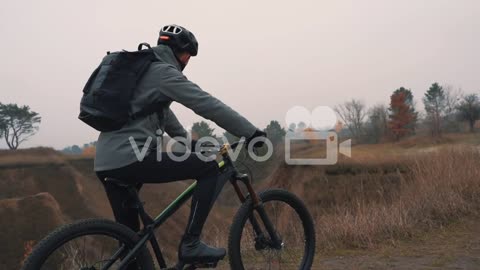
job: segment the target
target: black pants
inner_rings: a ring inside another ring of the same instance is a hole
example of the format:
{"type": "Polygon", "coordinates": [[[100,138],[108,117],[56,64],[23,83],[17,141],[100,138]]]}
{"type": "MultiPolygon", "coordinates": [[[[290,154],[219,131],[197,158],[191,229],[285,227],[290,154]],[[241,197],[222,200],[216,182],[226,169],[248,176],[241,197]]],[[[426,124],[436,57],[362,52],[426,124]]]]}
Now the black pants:
{"type": "Polygon", "coordinates": [[[142,160],[121,168],[105,171],[100,171],[96,172],[98,177],[103,183],[115,217],[118,222],[127,226],[135,231],[139,231],[140,227],[138,212],[136,209],[125,207],[125,202],[132,201],[126,189],[112,183],[103,181],[107,177],[111,177],[129,181],[133,184],[138,184],[138,189],[140,189],[141,183],[163,183],[182,180],[193,179],[197,179],[197,185],[193,195],[189,220],[185,234],[191,236],[200,236],[204,224],[212,206],[218,194],[218,187],[219,169],[216,161],[212,161],[206,162],[200,159],[195,153],[191,153],[185,161],[173,161],[166,153],[162,153],[161,161],[157,161],[156,152],[151,153],[142,160]]]}

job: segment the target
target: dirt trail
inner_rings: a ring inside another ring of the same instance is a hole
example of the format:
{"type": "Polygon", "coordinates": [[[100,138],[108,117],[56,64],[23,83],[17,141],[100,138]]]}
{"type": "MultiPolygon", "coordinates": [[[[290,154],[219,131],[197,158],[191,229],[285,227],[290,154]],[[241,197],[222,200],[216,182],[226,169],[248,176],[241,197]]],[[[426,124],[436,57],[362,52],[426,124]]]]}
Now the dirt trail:
{"type": "Polygon", "coordinates": [[[404,242],[397,243],[394,247],[390,246],[380,248],[374,251],[342,251],[343,255],[331,257],[327,256],[318,259],[317,264],[311,269],[327,269],[331,270],[350,269],[354,270],[373,269],[392,269],[396,270],[429,269],[469,269],[476,270],[480,269],[480,217],[468,218],[447,227],[430,232],[422,238],[404,242]]]}

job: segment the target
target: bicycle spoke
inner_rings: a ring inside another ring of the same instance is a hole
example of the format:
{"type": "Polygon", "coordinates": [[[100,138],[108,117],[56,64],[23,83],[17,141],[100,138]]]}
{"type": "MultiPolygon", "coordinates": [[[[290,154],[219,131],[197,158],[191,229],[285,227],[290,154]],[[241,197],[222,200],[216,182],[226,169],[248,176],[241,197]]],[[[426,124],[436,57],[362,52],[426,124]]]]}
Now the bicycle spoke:
{"type": "MultiPolygon", "coordinates": [[[[297,269],[301,263],[303,258],[303,254],[305,247],[305,241],[303,233],[297,232],[302,228],[296,228],[302,225],[301,221],[293,208],[282,202],[267,202],[263,204],[268,217],[274,226],[277,233],[284,244],[283,249],[275,249],[263,222],[260,222],[263,233],[268,243],[269,244],[258,251],[255,246],[257,243],[256,235],[250,223],[245,225],[241,240],[242,260],[246,269],[297,269]]],[[[260,221],[262,221],[255,212],[254,216],[260,221]]]]}
{"type": "Polygon", "coordinates": [[[41,270],[45,269],[54,270],[67,270],[87,268],[92,269],[104,269],[104,266],[110,265],[110,269],[115,269],[115,267],[111,267],[119,264],[120,255],[123,251],[123,248],[118,246],[118,240],[110,239],[104,236],[84,236],[78,239],[73,239],[60,247],[52,254],[49,257],[41,270]]]}

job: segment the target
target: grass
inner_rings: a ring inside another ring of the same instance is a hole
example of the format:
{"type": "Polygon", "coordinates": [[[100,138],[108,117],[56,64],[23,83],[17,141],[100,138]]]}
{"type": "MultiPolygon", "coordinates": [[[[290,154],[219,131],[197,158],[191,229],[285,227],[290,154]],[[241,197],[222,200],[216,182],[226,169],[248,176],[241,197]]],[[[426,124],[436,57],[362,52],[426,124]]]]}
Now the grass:
{"type": "Polygon", "coordinates": [[[39,147],[37,148],[26,149],[12,150],[0,150],[0,167],[18,167],[24,165],[26,166],[31,165],[56,164],[60,164],[64,162],[64,160],[61,155],[58,154],[58,152],[51,148],[39,147]]]}
{"type": "MultiPolygon", "coordinates": [[[[338,164],[330,166],[289,166],[282,163],[266,181],[258,184],[260,188],[281,187],[295,193],[305,201],[316,222],[318,249],[324,254],[342,254],[354,251],[375,249],[384,244],[395,246],[401,241],[420,238],[427,232],[455,222],[466,216],[477,214],[480,207],[480,155],[478,148],[480,137],[476,134],[449,134],[436,141],[424,136],[412,137],[400,142],[371,145],[355,145],[352,150],[352,158],[340,157],[338,164]]],[[[313,156],[320,156],[315,153],[314,146],[303,145],[302,151],[313,156]]]]}
{"type": "MultiPolygon", "coordinates": [[[[385,245],[396,247],[403,241],[420,241],[427,231],[434,231],[453,224],[464,217],[478,213],[480,202],[480,154],[477,148],[480,143],[480,135],[449,135],[434,145],[425,138],[410,139],[397,143],[353,146],[351,159],[342,157],[336,166],[287,166],[273,162],[261,170],[253,170],[259,177],[255,184],[257,188],[282,187],[301,196],[314,216],[316,223],[318,250],[323,254],[334,254],[344,256],[360,252],[369,252],[385,245]],[[261,182],[262,176],[273,171],[272,175],[261,182]]],[[[3,180],[1,199],[27,195],[45,191],[51,193],[59,203],[62,212],[72,218],[80,218],[91,214],[85,211],[89,206],[110,213],[105,196],[92,171],[92,159],[79,156],[67,157],[50,149],[39,148],[19,151],[0,151],[0,165],[19,167],[15,170],[9,168],[0,170],[0,176],[3,180]],[[55,165],[36,168],[24,167],[29,164],[55,165]],[[77,194],[75,187],[78,182],[85,191],[77,194]]],[[[238,203],[228,186],[211,214],[204,235],[207,242],[226,247],[226,236],[238,203]]],[[[183,188],[183,184],[174,183],[144,188],[143,194],[149,211],[156,213],[183,188]]],[[[183,207],[161,232],[161,238],[169,256],[174,259],[177,244],[188,216],[188,209],[183,207]]],[[[438,260],[434,265],[442,265],[449,261],[438,260]]],[[[24,247],[19,245],[18,250],[23,251],[24,247]]],[[[39,235],[27,239],[38,239],[39,235]]]]}
{"type": "MultiPolygon", "coordinates": [[[[406,155],[402,158],[396,157],[399,167],[404,168],[404,173],[400,173],[396,192],[390,192],[386,185],[377,187],[376,194],[377,198],[373,201],[365,190],[360,189],[351,196],[348,201],[339,202],[331,206],[329,210],[317,209],[316,216],[318,242],[321,249],[361,248],[372,248],[383,242],[389,242],[393,244],[399,239],[410,238],[427,230],[448,224],[466,215],[477,213],[480,200],[480,169],[479,165],[480,154],[477,149],[470,147],[451,147],[432,152],[406,155]]],[[[366,176],[375,179],[380,182],[386,178],[384,173],[368,174],[366,176]]],[[[377,156],[375,161],[372,157],[369,161],[371,167],[373,163],[384,164],[385,160],[381,156],[377,156]]],[[[357,178],[365,177],[356,175],[357,178]]]]}

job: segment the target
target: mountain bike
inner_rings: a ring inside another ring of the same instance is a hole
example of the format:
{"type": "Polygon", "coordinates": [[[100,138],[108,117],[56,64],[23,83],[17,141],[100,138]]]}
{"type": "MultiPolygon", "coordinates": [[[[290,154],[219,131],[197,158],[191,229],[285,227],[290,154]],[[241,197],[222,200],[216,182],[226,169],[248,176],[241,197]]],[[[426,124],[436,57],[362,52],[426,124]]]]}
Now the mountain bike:
{"type": "MultiPolygon", "coordinates": [[[[228,238],[228,257],[230,268],[235,270],[252,269],[310,269],[313,262],[315,251],[315,232],[312,218],[303,202],[296,195],[280,189],[268,189],[258,193],[254,190],[250,176],[239,171],[230,156],[229,152],[241,143],[237,142],[231,145],[224,144],[216,154],[221,174],[217,192],[220,192],[226,182],[230,181],[242,205],[234,216],[228,238]],[[239,183],[244,183],[243,191],[239,183]]],[[[132,269],[147,270],[154,270],[155,266],[151,254],[152,250],[160,269],[182,269],[215,268],[218,262],[202,263],[187,265],[180,261],[169,268],[154,233],[174,213],[191,198],[196,186],[196,181],[192,184],[172,202],[155,219],[147,214],[138,195],[136,187],[118,179],[108,178],[104,181],[109,181],[128,189],[136,199],[132,206],[138,209],[140,219],[144,226],[138,233],[123,225],[107,219],[87,219],[63,226],[55,230],[37,244],[23,265],[23,270],[53,270],[57,269],[80,270],[132,269]],[[151,248],[146,247],[149,241],[151,248]]]]}

